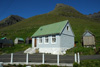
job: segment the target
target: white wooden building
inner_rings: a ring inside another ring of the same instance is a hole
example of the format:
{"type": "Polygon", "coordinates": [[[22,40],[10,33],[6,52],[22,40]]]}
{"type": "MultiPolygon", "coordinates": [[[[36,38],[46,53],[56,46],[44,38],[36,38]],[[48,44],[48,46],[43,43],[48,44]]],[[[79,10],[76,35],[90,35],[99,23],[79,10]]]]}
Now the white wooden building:
{"type": "Polygon", "coordinates": [[[42,26],[32,35],[32,49],[34,49],[34,48],[39,50],[40,53],[46,53],[57,54],[61,54],[61,55],[66,53],[66,50],[74,47],[74,34],[68,20],[64,20],[66,21],[62,21],[55,23],[51,24],[42,26]]]}

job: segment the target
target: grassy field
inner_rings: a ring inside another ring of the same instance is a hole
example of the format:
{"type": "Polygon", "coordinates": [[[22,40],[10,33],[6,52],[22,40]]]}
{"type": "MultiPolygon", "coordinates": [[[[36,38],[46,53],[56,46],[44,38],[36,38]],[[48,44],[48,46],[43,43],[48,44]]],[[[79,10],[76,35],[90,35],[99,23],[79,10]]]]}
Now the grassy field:
{"type": "Polygon", "coordinates": [[[81,62],[81,67],[100,67],[100,60],[85,60],[81,62]]]}
{"type": "Polygon", "coordinates": [[[16,52],[23,51],[29,47],[31,47],[31,44],[26,44],[28,45],[24,44],[18,44],[12,47],[2,48],[0,48],[0,54],[11,53],[16,52]]]}
{"type": "Polygon", "coordinates": [[[84,60],[82,61],[81,62],[79,66],[77,63],[74,63],[73,67],[100,67],[100,60],[84,60]]]}

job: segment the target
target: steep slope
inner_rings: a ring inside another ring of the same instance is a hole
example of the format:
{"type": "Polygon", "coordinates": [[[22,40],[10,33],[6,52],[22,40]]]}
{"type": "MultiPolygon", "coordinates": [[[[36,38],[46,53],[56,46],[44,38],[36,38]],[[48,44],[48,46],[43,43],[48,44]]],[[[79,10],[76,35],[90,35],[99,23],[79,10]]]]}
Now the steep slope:
{"type": "Polygon", "coordinates": [[[80,45],[81,41],[81,38],[84,31],[88,29],[88,30],[92,31],[95,35],[96,37],[96,41],[98,42],[100,41],[100,37],[99,33],[100,35],[99,29],[100,31],[100,23],[98,23],[94,20],[90,19],[86,16],[82,14],[76,10],[72,7],[66,6],[60,6],[62,7],[56,6],[56,8],[52,11],[48,13],[40,15],[35,16],[24,20],[20,22],[4,28],[0,29],[0,37],[4,37],[5,36],[9,38],[14,39],[17,37],[21,37],[25,38],[30,37],[33,33],[34,35],[34,33],[40,26],[53,23],[60,21],[66,20],[70,20],[69,21],[75,34],[75,40],[79,42],[80,45]]]}
{"type": "Polygon", "coordinates": [[[67,17],[70,17],[75,18],[73,17],[78,18],[88,18],[86,16],[82,14],[72,7],[64,4],[56,4],[56,6],[54,10],[48,13],[53,14],[54,14],[67,17]]]}
{"type": "Polygon", "coordinates": [[[0,27],[3,27],[11,25],[23,20],[24,18],[21,17],[16,15],[11,15],[1,21],[0,22],[0,27]]]}

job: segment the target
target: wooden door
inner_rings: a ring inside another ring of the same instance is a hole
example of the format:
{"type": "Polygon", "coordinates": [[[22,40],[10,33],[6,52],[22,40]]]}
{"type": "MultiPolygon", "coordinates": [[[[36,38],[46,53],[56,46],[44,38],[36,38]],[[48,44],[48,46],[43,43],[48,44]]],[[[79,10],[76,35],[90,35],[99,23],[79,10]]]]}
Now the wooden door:
{"type": "Polygon", "coordinates": [[[37,45],[37,39],[35,37],[34,41],[35,39],[34,43],[34,47],[38,46],[37,45]]]}

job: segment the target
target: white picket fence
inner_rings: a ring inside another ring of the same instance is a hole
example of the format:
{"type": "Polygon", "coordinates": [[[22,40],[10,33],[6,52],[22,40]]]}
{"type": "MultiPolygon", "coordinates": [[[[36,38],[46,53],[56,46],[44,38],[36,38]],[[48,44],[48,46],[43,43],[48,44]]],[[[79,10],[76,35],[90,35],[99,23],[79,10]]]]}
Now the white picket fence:
{"type": "MultiPolygon", "coordinates": [[[[42,64],[45,64],[45,56],[43,52],[42,57],[42,64]]],[[[30,63],[29,62],[28,52],[26,55],[26,64],[30,63]]],[[[11,53],[11,59],[10,64],[13,64],[13,53],[11,53]]],[[[59,53],[57,56],[57,64],[59,67],[59,53]]]]}
{"type": "MultiPolygon", "coordinates": [[[[74,59],[76,63],[80,64],[80,56],[79,53],[75,53],[75,55],[74,55],[74,59]]],[[[19,62],[19,64],[23,64],[23,65],[25,64],[28,65],[28,64],[32,64],[32,63],[29,62],[29,56],[28,56],[29,55],[28,53],[26,54],[26,62],[23,63],[23,62],[19,62]]],[[[11,53],[11,59],[10,59],[10,63],[3,63],[3,64],[18,64],[18,62],[17,63],[13,62],[13,57],[14,56],[13,53],[11,53]]],[[[47,63],[45,63],[45,54],[44,53],[42,54],[42,60],[41,63],[35,63],[35,64],[38,64],[39,65],[39,64],[47,64],[47,63]]],[[[61,60],[59,59],[59,54],[57,55],[57,63],[55,64],[55,63],[54,64],[53,63],[49,65],[58,65],[58,66],[60,65],[61,66],[61,64],[59,62],[61,60]]],[[[67,63],[62,65],[62,66],[73,66],[73,63],[72,64],[67,64],[67,63]]],[[[33,64],[34,64],[34,63],[33,64]]]]}
{"type": "Polygon", "coordinates": [[[75,57],[74,55],[75,61],[76,63],[80,64],[80,57],[79,53],[75,53],[75,57]]]}

